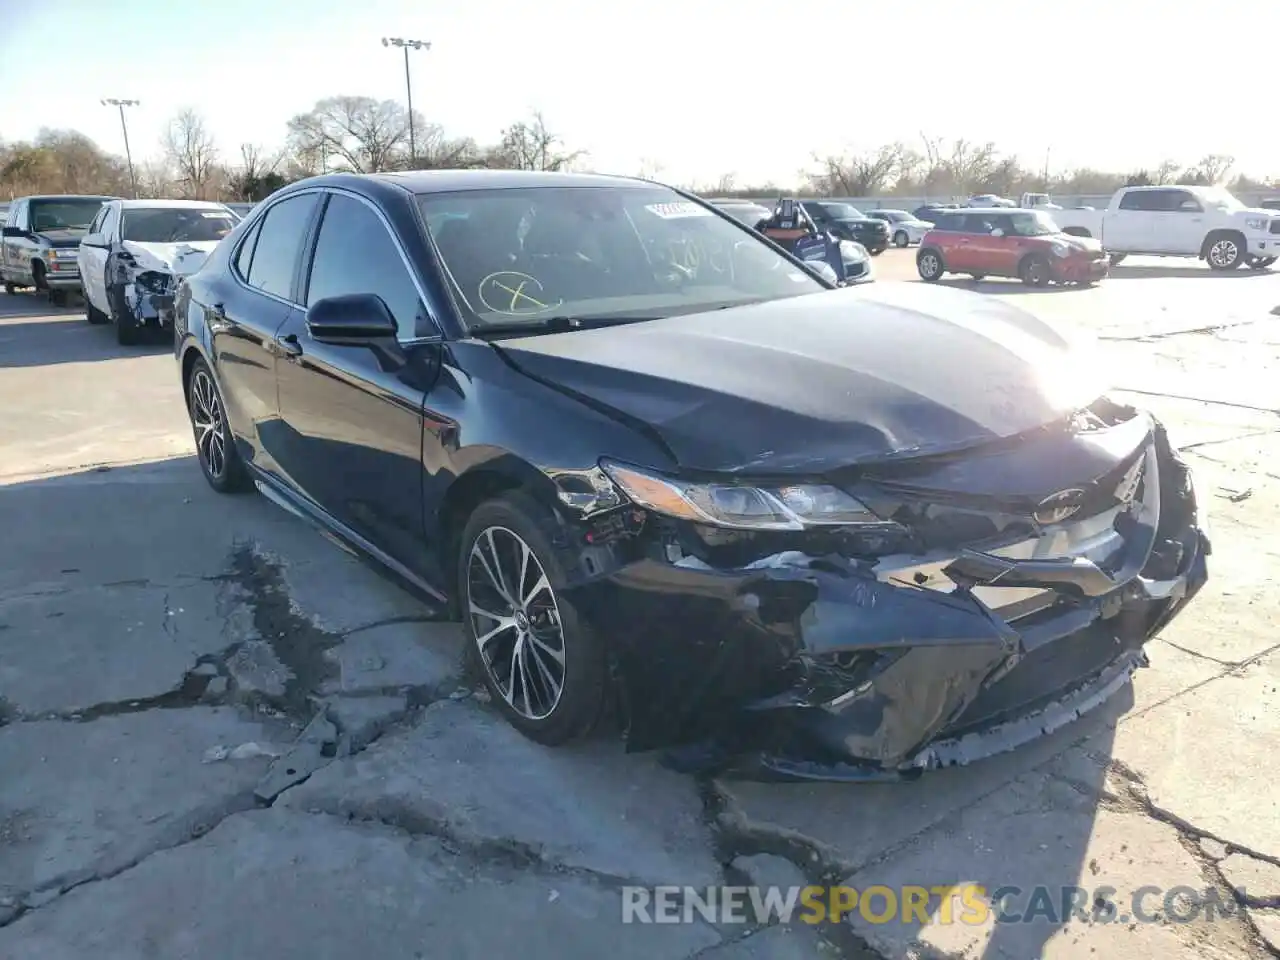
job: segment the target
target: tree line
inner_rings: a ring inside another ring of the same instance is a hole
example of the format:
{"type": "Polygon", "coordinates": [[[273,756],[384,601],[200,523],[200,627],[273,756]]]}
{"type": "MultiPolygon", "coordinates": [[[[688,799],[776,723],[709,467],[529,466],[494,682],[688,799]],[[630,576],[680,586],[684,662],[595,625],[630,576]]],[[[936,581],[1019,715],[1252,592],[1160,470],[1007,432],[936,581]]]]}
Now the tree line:
{"type": "MultiPolygon", "coordinates": [[[[219,145],[199,111],[184,108],[166,123],[156,149],[144,157],[133,157],[138,196],[255,202],[293,181],[327,172],[369,173],[395,170],[474,167],[555,171],[571,168],[586,156],[583,151],[569,149],[538,112],[505,128],[495,143],[481,145],[472,138],[453,138],[415,112],[412,120],[413,150],[410,146],[410,115],[399,102],[362,96],[337,96],[319,100],[312,109],[289,120],[283,145],[273,149],[245,142],[232,154],[219,145]]],[[[31,141],[0,143],[0,197],[67,193],[127,196],[133,191],[126,157],[107,151],[77,130],[44,129],[31,141]]]]}
{"type": "MultiPolygon", "coordinates": [[[[493,168],[555,171],[580,168],[588,162],[585,151],[571,149],[538,112],[505,128],[494,143],[481,144],[471,137],[453,137],[415,112],[411,126],[408,110],[398,101],[346,95],[324,98],[289,120],[283,143],[274,149],[246,142],[230,152],[217,142],[203,117],[193,109],[182,110],[166,123],[156,148],[134,162],[139,196],[257,202],[290,182],[325,172],[452,168],[493,168]]],[[[1122,186],[1166,183],[1223,184],[1241,191],[1280,189],[1280,177],[1257,179],[1236,170],[1232,156],[1211,153],[1192,163],[1169,159],[1142,170],[1114,171],[1085,167],[1051,173],[1047,162],[1038,168],[998,150],[995,144],[920,135],[919,144],[897,141],[866,149],[814,157],[792,184],[743,184],[732,172],[710,182],[683,185],[705,195],[770,196],[796,191],[822,196],[951,197],[985,193],[1016,197],[1023,192],[1045,192],[1063,195],[1105,195],[1122,186]]],[[[44,129],[32,141],[0,143],[0,198],[40,193],[86,193],[128,196],[132,189],[126,158],[105,150],[77,130],[44,129]]],[[[647,160],[635,174],[662,180],[662,164],[647,160]]]]}

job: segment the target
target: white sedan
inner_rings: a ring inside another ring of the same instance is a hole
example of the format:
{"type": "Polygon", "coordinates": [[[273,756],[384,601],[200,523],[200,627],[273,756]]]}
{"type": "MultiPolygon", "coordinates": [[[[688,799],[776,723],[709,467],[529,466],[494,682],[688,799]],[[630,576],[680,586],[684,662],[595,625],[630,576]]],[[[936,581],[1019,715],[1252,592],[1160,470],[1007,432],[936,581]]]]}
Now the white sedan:
{"type": "Polygon", "coordinates": [[[924,235],[933,227],[933,223],[917,219],[908,211],[892,209],[865,210],[865,216],[885,221],[889,226],[892,241],[895,246],[902,247],[920,243],[924,235]]]}
{"type": "Polygon", "coordinates": [[[96,324],[114,323],[120,344],[134,344],[145,327],[171,325],[173,301],[177,280],[198,270],[206,257],[240,219],[222,203],[185,200],[112,200],[104,204],[79,244],[79,266],[88,322],[96,324]]]}

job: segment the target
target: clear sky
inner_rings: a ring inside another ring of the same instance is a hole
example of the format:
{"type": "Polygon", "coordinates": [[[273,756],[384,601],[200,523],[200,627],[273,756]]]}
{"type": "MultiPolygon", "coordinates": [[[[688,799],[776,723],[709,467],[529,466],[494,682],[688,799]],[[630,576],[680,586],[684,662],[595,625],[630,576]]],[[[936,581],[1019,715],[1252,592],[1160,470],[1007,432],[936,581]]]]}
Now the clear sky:
{"type": "Polygon", "coordinates": [[[574,146],[587,149],[594,169],[635,174],[647,160],[661,165],[661,178],[685,182],[736,172],[740,181],[793,180],[811,155],[930,135],[995,141],[1034,168],[1087,165],[1127,169],[1172,158],[1188,164],[1211,152],[1235,155],[1238,171],[1280,176],[1280,123],[1276,109],[1274,38],[1280,34],[1280,4],[1276,0],[1162,3],[1145,0],[883,0],[774,0],[608,0],[59,0],[52,6],[27,0],[0,0],[0,138],[29,138],[42,126],[77,128],[111,151],[123,152],[117,114],[99,99],[112,96],[143,101],[129,116],[135,155],[155,155],[164,120],[187,105],[202,112],[225,154],[236,156],[240,142],[279,146],[289,117],[325,96],[349,93],[399,99],[405,96],[402,53],[379,44],[384,35],[430,40],[431,51],[412,53],[415,107],[450,133],[492,141],[504,125],[536,108],[574,146]]]}

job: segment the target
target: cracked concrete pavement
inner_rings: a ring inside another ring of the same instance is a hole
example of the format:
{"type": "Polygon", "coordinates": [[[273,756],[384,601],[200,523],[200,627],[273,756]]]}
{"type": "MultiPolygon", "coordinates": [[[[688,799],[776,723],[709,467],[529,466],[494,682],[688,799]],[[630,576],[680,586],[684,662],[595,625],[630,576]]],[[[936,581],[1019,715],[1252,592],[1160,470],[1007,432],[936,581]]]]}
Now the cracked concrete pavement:
{"type": "MultiPolygon", "coordinates": [[[[626,755],[614,735],[558,752],[537,747],[508,728],[462,674],[458,632],[432,609],[301,522],[256,496],[219,497],[207,490],[195,464],[167,343],[125,350],[73,310],[53,311],[30,296],[0,296],[0,798],[0,955],[7,958],[142,957],[410,958],[435,956],[797,958],[1280,957],[1280,820],[1270,772],[1280,740],[1280,638],[1275,638],[1280,503],[1279,274],[1218,276],[1185,261],[1127,261],[1098,289],[1034,291],[993,280],[977,287],[1096,337],[1119,385],[1163,417],[1192,462],[1214,526],[1213,580],[1191,610],[1151,645],[1151,667],[1101,710],[1019,751],[901,785],[773,785],[695,780],[666,770],[653,755],[626,755]],[[940,897],[920,916],[873,923],[858,911],[838,922],[622,924],[622,886],[840,883],[858,886],[1113,888],[1119,914],[1147,887],[1146,916],[1106,922],[947,923],[940,897]],[[1190,898],[1209,889],[1233,909],[1209,920],[1190,898]]],[[[892,250],[876,261],[882,279],[913,277],[912,254],[892,250]]]]}

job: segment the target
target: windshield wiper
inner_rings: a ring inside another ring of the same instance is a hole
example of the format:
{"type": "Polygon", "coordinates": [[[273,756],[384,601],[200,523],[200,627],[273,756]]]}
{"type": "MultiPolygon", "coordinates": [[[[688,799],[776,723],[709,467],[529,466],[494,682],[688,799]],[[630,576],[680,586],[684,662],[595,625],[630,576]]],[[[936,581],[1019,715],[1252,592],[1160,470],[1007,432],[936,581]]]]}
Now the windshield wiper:
{"type": "Polygon", "coordinates": [[[650,321],[662,318],[659,316],[553,316],[529,321],[475,324],[468,328],[471,335],[481,339],[497,336],[520,335],[525,334],[532,335],[569,332],[577,330],[650,321]]]}

